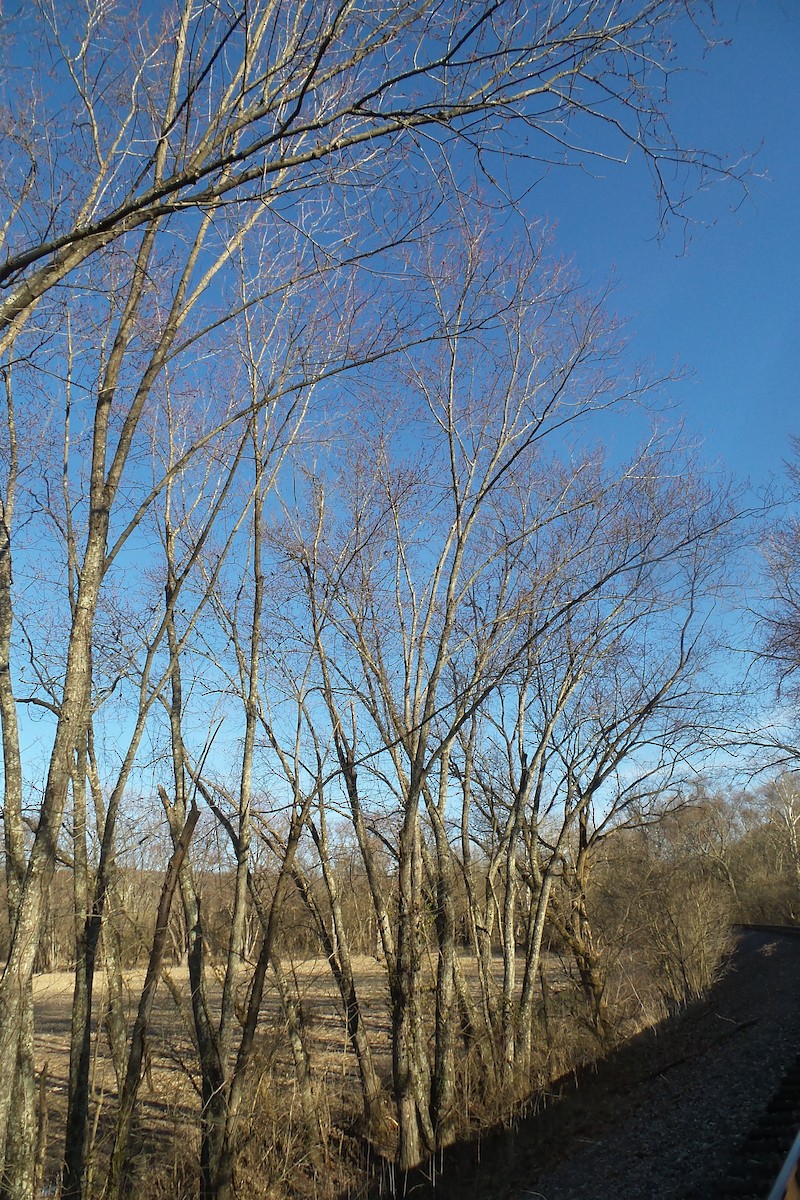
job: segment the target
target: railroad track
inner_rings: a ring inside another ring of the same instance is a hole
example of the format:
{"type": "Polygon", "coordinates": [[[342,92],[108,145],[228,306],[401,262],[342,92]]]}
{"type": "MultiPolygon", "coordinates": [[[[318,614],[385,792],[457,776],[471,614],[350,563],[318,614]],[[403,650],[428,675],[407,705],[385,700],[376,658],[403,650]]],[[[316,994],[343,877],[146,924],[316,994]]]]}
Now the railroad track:
{"type": "MultiPolygon", "coordinates": [[[[800,1200],[800,1053],[788,1066],[779,1085],[762,1114],[739,1145],[718,1185],[717,1195],[735,1200],[800,1200]]],[[[800,937],[800,928],[769,925],[747,925],[738,927],[744,932],[753,931],[796,938],[800,937]]],[[[705,1200],[709,1192],[705,1188],[692,1191],[685,1200],[705,1200]]]]}
{"type": "Polygon", "coordinates": [[[737,1200],[800,1200],[800,1192],[796,1177],[798,1159],[800,1152],[800,1054],[787,1071],[779,1087],[761,1117],[744,1138],[720,1182],[719,1195],[737,1200]],[[768,1192],[771,1179],[776,1181],[768,1192]]]}
{"type": "Polygon", "coordinates": [[[590,1124],[576,1128],[582,1142],[552,1170],[531,1171],[516,1195],[537,1194],[551,1200],[571,1200],[587,1194],[598,1200],[651,1200],[660,1194],[676,1200],[800,1200],[797,1161],[800,1151],[800,976],[800,929],[764,925],[740,927],[742,937],[733,968],[706,1001],[662,1032],[642,1036],[654,1053],[639,1057],[635,1041],[630,1048],[643,1068],[633,1076],[620,1076],[618,1060],[628,1053],[626,1046],[599,1067],[599,1075],[610,1072],[608,1089],[596,1093],[595,1110],[601,1119],[608,1098],[623,1105],[602,1133],[590,1124]],[[616,1076],[624,1079],[624,1089],[618,1090],[616,1076]]]}
{"type": "Polygon", "coordinates": [[[573,1200],[585,1196],[597,1200],[652,1200],[660,1195],[676,1200],[800,1200],[800,1188],[794,1179],[800,1140],[800,929],[771,926],[744,926],[735,962],[712,995],[661,1029],[646,1030],[602,1062],[565,1081],[558,1098],[511,1129],[498,1129],[477,1145],[456,1147],[435,1187],[421,1187],[413,1194],[441,1200],[495,1200],[502,1195],[521,1200],[573,1200]],[[784,1164],[794,1142],[794,1158],[784,1164]]]}

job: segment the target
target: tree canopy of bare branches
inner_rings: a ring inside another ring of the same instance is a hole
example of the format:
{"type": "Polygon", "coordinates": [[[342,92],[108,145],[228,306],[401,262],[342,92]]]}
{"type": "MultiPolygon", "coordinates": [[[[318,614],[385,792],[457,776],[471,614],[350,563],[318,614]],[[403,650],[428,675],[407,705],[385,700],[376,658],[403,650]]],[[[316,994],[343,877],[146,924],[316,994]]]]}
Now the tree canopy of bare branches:
{"type": "Polygon", "coordinates": [[[651,168],[661,217],[680,216],[694,188],[737,169],[673,138],[665,102],[676,26],[695,38],[711,7],[686,0],[593,0],[556,5],[448,0],[173,2],[144,13],[126,4],[58,5],[41,0],[3,25],[0,342],[4,403],[0,457],[0,709],[9,944],[0,987],[0,1062],[0,1138],[4,1196],[33,1197],[37,1176],[32,984],[51,884],[60,863],[73,872],[75,985],[63,1192],[86,1195],[95,974],[101,953],[111,980],[110,1038],[121,1097],[106,1194],[122,1195],[143,1058],[142,1045],[175,909],[185,930],[198,1077],[201,1195],[232,1196],[239,1120],[268,971],[276,978],[309,1121],[315,1086],[278,935],[288,893],[304,896],[339,986],[370,1120],[383,1121],[375,1066],[363,1034],[329,846],[331,787],[359,845],[389,976],[392,1011],[392,1085],[403,1168],[452,1139],[455,1028],[471,1009],[453,946],[455,877],[474,890],[474,831],[465,817],[460,862],[454,846],[452,790],[468,811],[477,783],[476,729],[489,729],[509,782],[498,804],[483,784],[482,802],[504,829],[485,853],[504,879],[506,968],[497,1072],[514,1081],[513,1038],[525,1040],[549,879],[528,802],[561,775],[572,817],[634,746],[681,742],[684,671],[691,667],[731,510],[725,497],[685,488],[686,454],[662,429],[625,462],[605,461],[590,421],[644,401],[649,385],[623,376],[619,339],[598,297],[583,293],[524,216],[512,158],[548,165],[641,153],[651,168]],[[169,844],[144,993],[128,1046],[119,1003],[121,971],[107,914],[117,895],[121,826],[143,779],[159,799],[169,844]],[[214,1006],[195,829],[200,804],[213,821],[233,885],[219,1009],[214,1006]],[[428,1062],[419,996],[424,894],[438,895],[434,1062],[428,1062]],[[526,869],[530,929],[522,1000],[515,993],[512,926],[526,869]],[[380,797],[391,824],[392,884],[381,881],[367,810],[380,797]],[[591,748],[581,741],[582,716],[558,746],[552,739],[572,704],[593,724],[591,748]],[[261,892],[254,872],[256,823],[275,881],[261,892]],[[280,821],[257,811],[269,778],[280,821]],[[325,903],[307,875],[312,844],[325,903]],[[221,738],[233,768],[219,770],[221,738]],[[638,674],[631,659],[648,642],[638,674]]]}

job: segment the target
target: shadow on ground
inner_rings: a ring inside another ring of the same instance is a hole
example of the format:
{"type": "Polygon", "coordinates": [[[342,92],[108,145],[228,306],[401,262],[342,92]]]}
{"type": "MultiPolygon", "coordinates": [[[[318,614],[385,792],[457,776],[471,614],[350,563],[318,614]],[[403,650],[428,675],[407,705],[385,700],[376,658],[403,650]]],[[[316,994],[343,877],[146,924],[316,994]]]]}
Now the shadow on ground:
{"type": "Polygon", "coordinates": [[[636,1090],[649,1081],[667,1077],[676,1067],[686,1068],[709,1052],[754,1025],[757,1019],[737,1004],[737,975],[751,968],[752,957],[763,945],[763,935],[744,933],[725,973],[708,995],[671,1017],[631,1038],[601,1061],[571,1072],[520,1105],[508,1121],[455,1144],[425,1167],[399,1178],[391,1163],[372,1163],[370,1198],[406,1197],[421,1200],[500,1200],[512,1196],[534,1200],[540,1195],[530,1181],[546,1174],[577,1151],[595,1143],[607,1131],[621,1124],[637,1103],[636,1090]]]}

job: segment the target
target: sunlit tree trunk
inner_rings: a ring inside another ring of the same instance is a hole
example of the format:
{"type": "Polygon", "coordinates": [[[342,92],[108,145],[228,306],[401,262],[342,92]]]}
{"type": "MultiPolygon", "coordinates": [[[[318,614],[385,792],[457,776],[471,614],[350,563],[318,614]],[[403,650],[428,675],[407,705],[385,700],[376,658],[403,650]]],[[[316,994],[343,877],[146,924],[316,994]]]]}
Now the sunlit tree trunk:
{"type": "MultiPolygon", "coordinates": [[[[13,577],[11,532],[13,527],[18,467],[18,454],[11,369],[4,374],[6,436],[8,449],[7,471],[0,508],[0,730],[2,738],[4,789],[3,812],[8,927],[13,932],[19,915],[26,868],[25,837],[22,810],[23,775],[15,694],[11,670],[11,649],[13,625],[13,577]]],[[[10,1200],[33,1200],[36,1121],[33,1046],[33,1007],[32,986],[29,978],[24,982],[18,1010],[19,1032],[18,1045],[9,1044],[4,1062],[10,1066],[3,1073],[12,1084],[11,1102],[14,1119],[9,1135],[5,1168],[0,1153],[0,1176],[3,1180],[2,1194],[10,1200]]]]}
{"type": "Polygon", "coordinates": [[[346,1022],[347,1032],[357,1060],[364,1104],[364,1122],[368,1136],[379,1138],[383,1133],[384,1119],[381,1082],[376,1069],[368,1036],[364,1024],[350,949],[350,942],[340,900],[340,891],[335,872],[331,864],[325,806],[321,793],[318,808],[318,823],[311,822],[310,827],[317,850],[330,909],[331,933],[327,928],[323,915],[314,901],[311,891],[303,879],[300,884],[304,899],[315,916],[325,951],[340,993],[346,1022]]]}

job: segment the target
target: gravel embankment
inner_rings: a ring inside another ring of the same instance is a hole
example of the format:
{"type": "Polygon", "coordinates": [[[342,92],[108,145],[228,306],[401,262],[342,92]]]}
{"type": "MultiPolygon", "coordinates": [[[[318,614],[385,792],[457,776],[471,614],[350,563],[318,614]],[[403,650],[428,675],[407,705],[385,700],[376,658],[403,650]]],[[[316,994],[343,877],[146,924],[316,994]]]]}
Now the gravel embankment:
{"type": "Polygon", "coordinates": [[[531,1162],[529,1178],[519,1177],[518,1200],[575,1200],[578,1196],[599,1200],[678,1200],[702,1186],[719,1180],[738,1145],[773,1095],[785,1070],[800,1052],[800,939],[750,931],[742,936],[729,970],[707,999],[662,1035],[645,1040],[609,1060],[578,1094],[565,1098],[550,1115],[556,1121],[560,1107],[570,1153],[559,1165],[544,1173],[531,1162]]]}
{"type": "MultiPolygon", "coordinates": [[[[742,934],[727,971],[708,997],[665,1026],[640,1034],[596,1067],[563,1084],[560,1097],[537,1115],[521,1120],[514,1131],[500,1131],[482,1139],[480,1145],[455,1147],[435,1185],[410,1189],[443,1200],[657,1200],[695,1200],[696,1195],[720,1196],[718,1185],[738,1147],[777,1090],[785,1071],[800,1055],[800,938],[754,931],[742,934]]],[[[772,1180],[765,1180],[765,1196],[772,1180]]]]}

